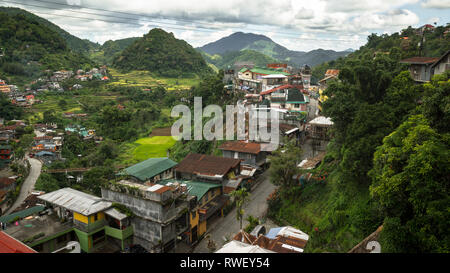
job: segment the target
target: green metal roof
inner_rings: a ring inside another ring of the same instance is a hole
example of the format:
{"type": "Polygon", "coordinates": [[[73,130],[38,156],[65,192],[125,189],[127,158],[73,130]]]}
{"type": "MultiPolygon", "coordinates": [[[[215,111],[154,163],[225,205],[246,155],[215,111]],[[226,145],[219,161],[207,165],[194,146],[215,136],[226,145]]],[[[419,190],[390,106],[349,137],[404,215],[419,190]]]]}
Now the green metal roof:
{"type": "Polygon", "coordinates": [[[0,145],[0,149],[9,149],[7,150],[12,149],[12,146],[10,145],[0,145]]]}
{"type": "Polygon", "coordinates": [[[177,182],[181,184],[186,184],[188,189],[189,194],[197,197],[197,200],[199,200],[210,190],[216,188],[220,188],[222,184],[216,184],[204,182],[194,181],[187,181],[181,180],[170,179],[166,180],[162,180],[157,182],[158,184],[165,185],[168,183],[172,183],[177,182]]]}
{"type": "Polygon", "coordinates": [[[36,206],[20,211],[4,216],[0,217],[0,222],[7,223],[11,222],[12,221],[17,217],[22,218],[20,219],[27,217],[36,213],[44,210],[46,208],[43,206],[36,206]]]}
{"type": "Polygon", "coordinates": [[[288,92],[286,102],[291,103],[306,103],[304,94],[297,89],[293,88],[294,89],[289,89],[288,92]]]}
{"type": "Polygon", "coordinates": [[[177,165],[177,163],[166,157],[162,158],[150,158],[135,165],[129,167],[124,170],[121,174],[127,174],[133,176],[142,181],[145,181],[177,165]]]}

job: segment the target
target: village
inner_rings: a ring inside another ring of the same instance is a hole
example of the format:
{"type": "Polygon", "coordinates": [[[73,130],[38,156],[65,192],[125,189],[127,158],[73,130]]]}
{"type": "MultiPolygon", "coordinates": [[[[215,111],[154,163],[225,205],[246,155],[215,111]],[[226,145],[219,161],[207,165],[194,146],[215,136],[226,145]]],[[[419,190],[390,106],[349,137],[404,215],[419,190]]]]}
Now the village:
{"type": "MultiPolygon", "coordinates": [[[[277,192],[277,188],[270,183],[267,171],[270,165],[269,158],[273,151],[262,150],[262,142],[246,140],[226,141],[218,147],[222,155],[213,155],[190,153],[178,163],[167,157],[150,158],[128,166],[119,166],[114,174],[116,178],[101,186],[101,197],[67,187],[49,192],[35,191],[34,184],[40,175],[42,167],[57,161],[64,161],[61,152],[65,144],[64,140],[71,134],[77,134],[84,140],[94,140],[98,145],[104,139],[96,134],[96,129],[81,125],[86,113],[63,112],[62,117],[74,121],[63,129],[52,123],[26,124],[24,120],[0,121],[0,174],[12,174],[0,179],[0,221],[3,234],[19,242],[16,252],[69,252],[76,249],[70,242],[78,242],[79,251],[88,253],[131,252],[160,253],[164,252],[269,253],[302,253],[308,242],[310,235],[291,226],[279,226],[265,218],[268,198],[277,192]],[[255,213],[255,217],[262,219],[256,225],[248,224],[249,229],[240,226],[236,218],[235,200],[242,189],[251,194],[253,199],[245,206],[246,211],[255,213]],[[27,172],[8,170],[11,163],[16,163],[14,146],[25,131],[36,134],[21,161],[27,172]]],[[[293,141],[303,152],[301,161],[297,164],[298,174],[291,178],[299,185],[307,182],[324,183],[325,178],[308,171],[317,167],[325,157],[327,145],[332,137],[333,122],[322,114],[322,105],[327,99],[325,92],[331,81],[339,81],[339,69],[328,69],[316,85],[311,84],[311,68],[307,65],[296,69],[285,63],[269,63],[264,67],[258,67],[251,60],[247,62],[236,62],[233,67],[224,71],[223,86],[229,92],[243,94],[245,105],[277,113],[280,123],[281,152],[285,141],[293,141]]],[[[110,81],[107,66],[88,71],[47,71],[49,76],[32,82],[33,88],[29,87],[21,91],[13,84],[0,80],[0,91],[9,97],[13,104],[30,109],[41,101],[35,99],[35,95],[42,91],[69,92],[83,88],[82,84],[75,84],[65,91],[59,83],[71,78],[81,81],[110,81]]],[[[409,64],[412,78],[418,82],[429,82],[432,76],[443,73],[448,69],[450,61],[450,50],[445,55],[434,58],[418,57],[404,59],[401,63],[409,64]]],[[[79,182],[88,168],[74,169],[45,169],[49,173],[61,173],[79,182]]],[[[367,252],[356,247],[353,252],[367,252]]]]}

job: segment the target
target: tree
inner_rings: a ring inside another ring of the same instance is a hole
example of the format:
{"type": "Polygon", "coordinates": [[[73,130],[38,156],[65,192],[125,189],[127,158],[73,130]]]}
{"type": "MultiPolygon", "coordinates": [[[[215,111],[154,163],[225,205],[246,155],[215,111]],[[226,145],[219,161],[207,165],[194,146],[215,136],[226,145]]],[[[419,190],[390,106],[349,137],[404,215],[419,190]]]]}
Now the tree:
{"type": "Polygon", "coordinates": [[[250,193],[245,189],[247,188],[241,188],[241,189],[233,191],[231,195],[234,199],[236,203],[236,218],[240,223],[240,228],[242,231],[242,223],[244,212],[243,208],[244,204],[248,202],[250,197],[250,193]]]}
{"type": "Polygon", "coordinates": [[[431,127],[423,115],[416,115],[411,117],[392,133],[383,140],[383,145],[378,148],[374,157],[374,168],[369,172],[373,180],[370,190],[371,195],[378,203],[386,217],[385,222],[385,228],[382,232],[385,244],[384,249],[388,252],[417,252],[421,253],[434,252],[450,252],[450,236],[447,232],[450,228],[450,218],[448,212],[450,186],[448,182],[450,170],[450,139],[448,134],[440,135],[431,127]],[[396,236],[400,233],[404,236],[396,236]]]}
{"type": "Polygon", "coordinates": [[[288,188],[294,185],[294,181],[293,176],[298,173],[297,165],[300,161],[302,153],[300,148],[289,142],[287,145],[281,148],[274,152],[272,156],[269,157],[271,162],[269,172],[270,179],[273,184],[281,186],[283,190],[288,188]]]}

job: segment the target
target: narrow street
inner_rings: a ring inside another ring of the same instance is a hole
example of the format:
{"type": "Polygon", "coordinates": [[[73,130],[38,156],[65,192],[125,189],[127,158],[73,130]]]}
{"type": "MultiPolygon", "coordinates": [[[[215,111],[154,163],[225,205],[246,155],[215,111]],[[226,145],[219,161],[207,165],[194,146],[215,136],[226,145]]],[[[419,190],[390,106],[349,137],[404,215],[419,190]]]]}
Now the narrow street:
{"type": "Polygon", "coordinates": [[[6,215],[10,214],[13,211],[22,204],[23,201],[30,195],[34,188],[34,186],[41,172],[42,164],[39,160],[32,158],[30,158],[26,157],[30,164],[31,168],[28,176],[23,183],[21,187],[20,193],[18,197],[14,203],[8,210],[5,214],[6,215]]]}
{"type": "MultiPolygon", "coordinates": [[[[245,215],[244,213],[243,228],[249,223],[245,219],[250,215],[257,217],[261,220],[264,218],[267,208],[266,198],[275,190],[276,186],[269,181],[268,173],[267,171],[260,176],[261,181],[251,193],[250,200],[244,207],[245,215]]],[[[239,222],[236,218],[236,208],[235,208],[227,214],[224,218],[218,218],[213,220],[212,224],[207,223],[208,232],[210,239],[214,241],[216,245],[216,249],[218,249],[224,245],[224,238],[231,240],[234,235],[240,230],[240,226],[239,222]]],[[[193,252],[196,253],[209,253],[210,251],[207,247],[208,239],[203,238],[201,242],[196,246],[193,252]]],[[[266,230],[277,226],[268,219],[263,224],[266,228],[266,230]]]]}

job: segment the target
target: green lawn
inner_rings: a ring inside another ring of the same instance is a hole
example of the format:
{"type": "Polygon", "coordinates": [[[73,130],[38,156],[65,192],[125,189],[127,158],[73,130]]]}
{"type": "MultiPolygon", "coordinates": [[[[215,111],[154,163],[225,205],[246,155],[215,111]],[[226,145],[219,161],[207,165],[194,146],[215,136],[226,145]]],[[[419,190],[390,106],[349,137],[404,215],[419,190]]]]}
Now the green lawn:
{"type": "Polygon", "coordinates": [[[139,139],[133,143],[123,145],[123,153],[119,158],[124,165],[132,164],[140,162],[150,158],[167,157],[167,150],[173,146],[177,141],[170,136],[155,136],[153,137],[143,138],[139,139]]]}

